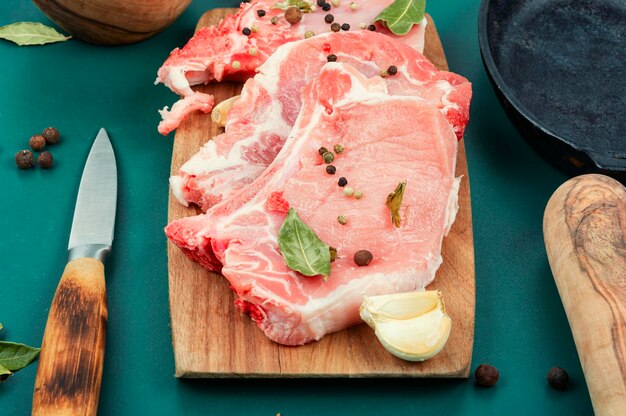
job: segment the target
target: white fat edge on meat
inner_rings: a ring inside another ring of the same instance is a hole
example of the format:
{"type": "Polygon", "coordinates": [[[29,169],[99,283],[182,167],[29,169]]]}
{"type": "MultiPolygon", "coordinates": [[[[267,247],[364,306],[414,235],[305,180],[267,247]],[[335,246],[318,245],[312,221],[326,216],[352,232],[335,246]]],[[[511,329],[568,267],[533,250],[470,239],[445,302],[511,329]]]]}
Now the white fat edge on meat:
{"type": "Polygon", "coordinates": [[[186,181],[181,177],[177,175],[169,177],[169,183],[171,191],[174,196],[183,206],[187,207],[189,206],[188,202],[184,197],[184,191],[183,191],[186,181]]]}
{"type": "Polygon", "coordinates": [[[444,235],[447,236],[456,218],[457,213],[459,208],[458,199],[458,194],[461,182],[463,175],[462,175],[454,179],[450,192],[446,208],[445,217],[445,226],[444,235]]]}

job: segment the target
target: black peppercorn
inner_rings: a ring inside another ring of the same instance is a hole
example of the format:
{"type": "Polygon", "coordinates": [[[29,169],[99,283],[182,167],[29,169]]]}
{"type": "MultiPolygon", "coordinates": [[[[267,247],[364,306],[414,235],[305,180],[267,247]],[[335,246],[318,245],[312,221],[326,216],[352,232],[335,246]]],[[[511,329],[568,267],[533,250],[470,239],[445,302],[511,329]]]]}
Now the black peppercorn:
{"type": "Polygon", "coordinates": [[[328,152],[328,149],[324,147],[320,147],[318,150],[318,152],[322,157],[323,155],[323,154],[328,152]]]}
{"type": "Polygon", "coordinates": [[[329,54],[327,57],[327,61],[330,62],[336,62],[337,60],[337,56],[334,54],[329,54]]]}
{"type": "Polygon", "coordinates": [[[42,168],[45,169],[52,167],[53,163],[53,158],[51,153],[46,151],[45,151],[41,153],[40,153],[37,160],[38,165],[42,168]]]}
{"type": "Polygon", "coordinates": [[[336,167],[332,165],[327,165],[325,171],[326,169],[326,173],[330,175],[334,175],[336,172],[336,167]]]}
{"type": "Polygon", "coordinates": [[[375,31],[376,30],[376,26],[372,24],[371,24],[367,26],[367,30],[371,31],[375,31]]]}
{"type": "Polygon", "coordinates": [[[340,177],[338,181],[338,186],[343,187],[345,187],[346,186],[348,182],[346,178],[344,177],[340,177]]]}
{"type": "Polygon", "coordinates": [[[327,14],[324,19],[325,21],[325,23],[330,24],[334,22],[334,16],[331,14],[327,14]]]}
{"type": "Polygon", "coordinates": [[[341,29],[341,25],[338,23],[332,23],[330,29],[334,32],[339,32],[341,29]]]}
{"type": "Polygon", "coordinates": [[[564,390],[567,388],[569,381],[569,376],[566,370],[562,368],[558,367],[554,367],[549,370],[547,377],[547,380],[551,387],[558,390],[564,390]]]}
{"type": "Polygon", "coordinates": [[[20,150],[20,151],[16,153],[15,157],[16,165],[21,169],[27,169],[32,167],[34,162],[34,158],[32,152],[28,150],[20,150]]]}
{"type": "Polygon", "coordinates": [[[261,9],[256,11],[258,12],[257,13],[258,17],[264,17],[266,15],[266,11],[261,9]]]}
{"type": "Polygon", "coordinates": [[[325,3],[321,6],[323,11],[329,11],[331,9],[331,5],[329,3],[325,3]]]}
{"type": "Polygon", "coordinates": [[[498,370],[494,367],[488,364],[480,364],[475,371],[475,378],[476,384],[482,387],[491,387],[496,384],[499,378],[499,374],[498,370]]]}
{"type": "Polygon", "coordinates": [[[288,8],[287,9],[285,13],[285,18],[287,22],[291,24],[295,24],[299,23],[302,19],[302,13],[299,8],[293,6],[288,8]]]}
{"type": "Polygon", "coordinates": [[[390,75],[396,75],[398,70],[396,66],[393,65],[388,67],[387,72],[390,75]]]}
{"type": "Polygon", "coordinates": [[[341,29],[344,31],[346,31],[350,30],[350,25],[347,23],[345,23],[341,25],[341,29]]]}
{"type": "Polygon", "coordinates": [[[354,255],[354,261],[357,266],[361,267],[366,266],[370,264],[373,258],[373,257],[372,253],[368,250],[358,250],[354,255]]]}
{"type": "Polygon", "coordinates": [[[29,140],[29,146],[35,151],[39,151],[45,147],[46,143],[46,142],[45,138],[41,135],[33,135],[29,140]]]}
{"type": "Polygon", "coordinates": [[[246,27],[242,29],[242,34],[246,36],[250,36],[251,34],[251,29],[247,27],[246,27]]]}
{"type": "Polygon", "coordinates": [[[316,3],[318,7],[322,7],[326,2],[325,0],[317,0],[316,3]]]}
{"type": "Polygon", "coordinates": [[[44,129],[42,133],[42,135],[45,139],[47,144],[55,144],[59,141],[60,137],[59,133],[57,129],[53,127],[49,127],[45,129],[44,129]]]}

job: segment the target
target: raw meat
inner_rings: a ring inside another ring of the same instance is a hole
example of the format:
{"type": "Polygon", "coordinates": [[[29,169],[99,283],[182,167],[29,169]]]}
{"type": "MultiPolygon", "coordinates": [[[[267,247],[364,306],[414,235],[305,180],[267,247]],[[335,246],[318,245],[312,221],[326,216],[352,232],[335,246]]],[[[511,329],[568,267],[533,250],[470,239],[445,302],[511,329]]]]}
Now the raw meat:
{"type": "Polygon", "coordinates": [[[463,77],[449,72],[439,71],[419,52],[385,35],[368,31],[351,32],[331,33],[284,45],[260,67],[258,75],[246,82],[240,99],[230,111],[225,133],[208,142],[200,151],[181,167],[177,175],[172,177],[170,182],[173,193],[184,204],[195,203],[205,211],[213,205],[238,193],[257,178],[272,161],[282,146],[300,110],[300,93],[306,82],[314,78],[325,63],[329,54],[335,54],[339,62],[349,63],[370,78],[392,65],[398,66],[398,74],[384,78],[391,95],[418,95],[434,103],[446,116],[460,139],[468,120],[472,85],[463,77]]]}
{"type": "MultiPolygon", "coordinates": [[[[279,46],[289,42],[303,39],[305,32],[310,31],[319,34],[330,32],[330,25],[324,21],[325,14],[333,14],[335,23],[349,23],[351,32],[361,30],[361,26],[369,23],[394,0],[366,0],[356,1],[357,7],[353,10],[350,6],[351,1],[343,0],[338,7],[332,7],[330,11],[323,11],[321,7],[316,7],[314,1],[310,2],[316,10],[309,13],[304,13],[301,23],[291,25],[284,18],[284,11],[275,7],[278,2],[274,0],[254,0],[249,3],[242,3],[238,12],[223,19],[219,25],[200,29],[183,48],[174,50],[158,72],[157,82],[161,82],[180,95],[191,96],[195,94],[190,86],[215,81],[229,80],[244,81],[254,75],[256,70],[279,46]],[[248,37],[242,33],[243,28],[256,29],[248,37]],[[256,13],[261,9],[266,13],[262,18],[256,13]],[[273,17],[280,18],[277,24],[270,23],[273,17]]],[[[406,35],[399,38],[379,24],[375,24],[377,30],[405,43],[420,52],[423,50],[426,19],[416,26],[406,35]]],[[[172,117],[166,112],[162,113],[163,121],[159,126],[159,131],[163,134],[167,134],[176,127],[188,112],[193,111],[193,107],[185,107],[186,112],[180,117],[172,117]]]]}
{"type": "Polygon", "coordinates": [[[387,91],[389,84],[380,77],[366,78],[350,65],[328,62],[316,79],[302,91],[303,106],[285,145],[268,169],[244,192],[255,195],[237,209],[222,203],[205,215],[173,222],[166,229],[167,235],[190,255],[204,257],[205,264],[223,263],[222,272],[239,298],[235,303],[251,316],[270,339],[283,344],[298,345],[320,339],[323,335],[343,329],[359,322],[358,308],[364,296],[409,291],[424,287],[431,282],[442,260],[440,253],[443,237],[453,221],[457,208],[458,179],[454,177],[457,148],[457,141],[454,131],[442,113],[431,101],[411,96],[392,96],[387,91]],[[296,210],[304,222],[312,228],[324,242],[337,249],[338,257],[332,264],[330,277],[325,282],[321,276],[307,277],[288,269],[278,248],[277,235],[289,207],[296,210]],[[393,225],[385,201],[400,181],[406,181],[399,229],[393,225]],[[337,143],[342,143],[346,150],[333,161],[337,175],[328,175],[317,149],[323,146],[330,149],[337,143]],[[346,177],[350,186],[363,192],[362,200],[346,197],[336,182],[339,176],[346,177]],[[369,249],[375,258],[367,267],[357,267],[351,258],[359,249],[369,249]],[[341,214],[347,217],[347,225],[339,224],[336,217],[341,214]],[[200,255],[199,247],[204,247],[205,255],[200,255]]]}

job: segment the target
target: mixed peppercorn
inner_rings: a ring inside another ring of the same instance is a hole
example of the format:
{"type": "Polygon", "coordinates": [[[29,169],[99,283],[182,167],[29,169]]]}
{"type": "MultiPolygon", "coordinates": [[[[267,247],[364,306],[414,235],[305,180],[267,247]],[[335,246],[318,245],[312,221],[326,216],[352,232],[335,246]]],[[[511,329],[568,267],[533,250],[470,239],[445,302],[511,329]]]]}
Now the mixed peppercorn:
{"type": "MultiPolygon", "coordinates": [[[[53,127],[47,127],[42,133],[31,136],[28,143],[31,149],[36,152],[40,152],[48,145],[54,145],[59,141],[60,135],[57,129],[53,127]]],[[[19,150],[15,156],[15,162],[18,168],[23,169],[28,169],[34,166],[35,160],[34,153],[30,150],[19,150]]],[[[37,163],[42,169],[47,169],[53,166],[53,155],[48,151],[42,151],[37,158],[37,163]]]]}

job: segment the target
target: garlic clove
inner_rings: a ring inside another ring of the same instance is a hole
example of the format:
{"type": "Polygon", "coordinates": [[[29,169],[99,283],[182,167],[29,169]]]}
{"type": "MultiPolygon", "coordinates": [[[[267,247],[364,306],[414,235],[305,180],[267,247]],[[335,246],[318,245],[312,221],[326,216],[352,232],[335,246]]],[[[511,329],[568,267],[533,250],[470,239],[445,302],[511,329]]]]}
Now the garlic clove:
{"type": "Polygon", "coordinates": [[[448,340],[451,328],[451,320],[445,312],[442,296],[439,291],[421,291],[370,297],[366,297],[361,307],[361,316],[375,331],[377,337],[381,343],[389,352],[398,357],[410,361],[422,361],[431,358],[440,352],[448,340]]]}
{"type": "Polygon", "coordinates": [[[227,120],[229,111],[237,100],[241,97],[237,95],[223,101],[216,105],[213,109],[211,113],[211,117],[213,122],[219,127],[225,127],[227,120]]]}

